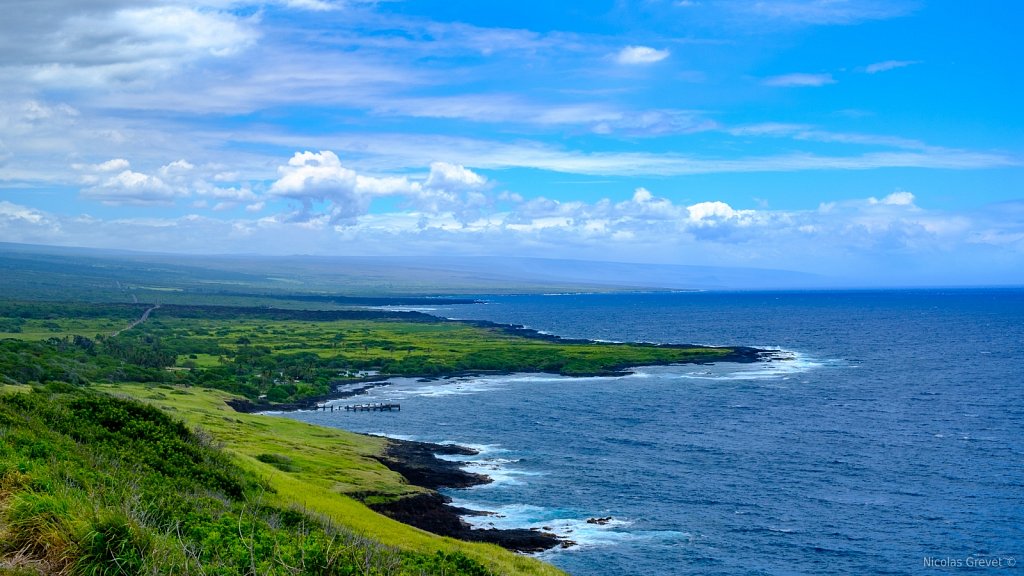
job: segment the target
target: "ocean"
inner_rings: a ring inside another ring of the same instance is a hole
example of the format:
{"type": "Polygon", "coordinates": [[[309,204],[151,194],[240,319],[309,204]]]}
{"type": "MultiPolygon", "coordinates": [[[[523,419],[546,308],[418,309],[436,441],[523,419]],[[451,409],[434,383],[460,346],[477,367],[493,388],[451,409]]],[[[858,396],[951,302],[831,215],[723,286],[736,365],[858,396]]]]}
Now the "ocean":
{"type": "Polygon", "coordinates": [[[628,377],[568,378],[534,373],[428,382],[400,379],[370,392],[365,401],[401,401],[401,413],[294,412],[289,417],[350,430],[432,442],[455,442],[481,450],[466,466],[494,478],[490,485],[446,492],[458,505],[496,513],[468,519],[480,527],[534,527],[558,533],[576,544],[539,555],[574,575],[779,574],[926,574],[971,570],[1015,573],[1024,567],[1024,289],[798,292],[694,292],[597,295],[583,294],[482,297],[486,304],[439,307],[425,311],[446,317],[520,324],[559,336],[605,340],[752,346],[785,350],[790,360],[759,364],[687,365],[637,368],[628,377]]]}

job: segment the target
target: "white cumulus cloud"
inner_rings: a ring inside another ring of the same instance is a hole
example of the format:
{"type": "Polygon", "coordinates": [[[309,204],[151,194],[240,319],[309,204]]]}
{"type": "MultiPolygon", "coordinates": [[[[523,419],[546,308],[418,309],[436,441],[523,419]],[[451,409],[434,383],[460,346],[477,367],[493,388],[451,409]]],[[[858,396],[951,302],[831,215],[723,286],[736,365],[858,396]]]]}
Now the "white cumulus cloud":
{"type": "Polygon", "coordinates": [[[427,188],[455,190],[472,190],[482,188],[487,182],[486,178],[460,165],[451,164],[446,162],[433,162],[430,167],[430,173],[424,184],[427,188]]]}
{"type": "Polygon", "coordinates": [[[749,218],[755,214],[755,210],[735,210],[729,204],[719,201],[710,201],[695,204],[687,207],[689,222],[696,226],[713,226],[728,222],[742,223],[749,222],[749,218]]]}
{"type": "Polygon", "coordinates": [[[330,151],[317,152],[306,151],[295,153],[286,166],[278,167],[280,178],[269,188],[272,194],[300,199],[312,197],[321,200],[339,190],[354,189],[356,181],[356,173],[352,170],[343,167],[337,155],[330,151]]]}
{"type": "Polygon", "coordinates": [[[297,200],[302,203],[302,210],[295,218],[310,221],[325,215],[331,224],[345,223],[350,224],[358,217],[367,213],[374,198],[392,196],[403,197],[408,208],[427,213],[458,212],[463,219],[470,213],[490,204],[490,198],[483,192],[488,186],[487,178],[463,166],[444,162],[431,162],[429,175],[421,181],[404,176],[377,177],[364,175],[344,166],[338,156],[332,151],[310,152],[296,152],[286,165],[279,168],[279,178],[269,188],[269,195],[297,200]]]}
{"type": "Polygon", "coordinates": [[[82,190],[81,195],[85,198],[98,201],[108,205],[115,205],[132,204],[136,205],[159,204],[171,204],[176,198],[189,195],[187,190],[172,187],[156,176],[149,175],[128,169],[105,179],[93,186],[82,190]]]}
{"type": "Polygon", "coordinates": [[[161,167],[159,171],[160,175],[164,177],[169,177],[180,176],[192,171],[195,167],[194,165],[184,159],[180,159],[172,162],[161,167]]]}
{"type": "Polygon", "coordinates": [[[106,161],[95,166],[96,171],[103,172],[123,171],[130,168],[130,164],[128,160],[121,158],[117,158],[106,161]]]}
{"type": "Polygon", "coordinates": [[[868,202],[873,205],[877,204],[895,206],[909,206],[914,204],[915,196],[911,192],[905,191],[896,191],[880,199],[873,197],[869,198],[868,202]]]}
{"type": "Polygon", "coordinates": [[[314,152],[306,151],[295,153],[286,166],[281,166],[278,170],[280,178],[272,184],[269,191],[271,195],[295,199],[302,202],[303,210],[297,217],[303,220],[309,220],[314,218],[313,210],[315,202],[329,202],[331,221],[350,219],[366,212],[371,200],[364,190],[357,190],[358,178],[355,171],[344,167],[337,155],[330,151],[314,152]]]}

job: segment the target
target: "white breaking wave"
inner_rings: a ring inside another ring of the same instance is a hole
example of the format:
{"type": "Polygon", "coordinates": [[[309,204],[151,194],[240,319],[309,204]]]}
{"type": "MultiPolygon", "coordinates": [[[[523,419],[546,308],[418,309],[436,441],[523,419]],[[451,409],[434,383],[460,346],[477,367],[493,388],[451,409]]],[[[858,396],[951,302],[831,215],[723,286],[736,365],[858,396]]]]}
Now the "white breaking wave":
{"type": "MultiPolygon", "coordinates": [[[[622,375],[578,377],[541,373],[518,373],[501,375],[469,376],[421,382],[411,378],[391,378],[386,384],[378,386],[358,398],[363,401],[386,397],[390,400],[400,400],[412,397],[434,398],[471,395],[503,390],[512,385],[523,383],[549,382],[553,383],[569,381],[573,382],[648,379],[653,377],[707,380],[761,380],[784,379],[837,362],[833,360],[820,360],[799,352],[770,347],[763,348],[779,351],[770,356],[770,360],[749,363],[724,362],[705,364],[677,364],[637,367],[622,375]]],[[[329,401],[327,405],[352,403],[352,398],[329,401]]]]}
{"type": "Polygon", "coordinates": [[[409,441],[421,441],[417,436],[397,434],[388,433],[380,432],[367,432],[368,435],[381,437],[398,440],[409,441]]]}
{"type": "Polygon", "coordinates": [[[453,380],[442,383],[429,385],[411,389],[407,389],[402,391],[408,395],[413,396],[436,397],[477,394],[503,388],[503,381],[492,379],[478,379],[474,380],[453,380]]]}
{"type": "Polygon", "coordinates": [[[703,365],[679,365],[664,367],[646,368],[645,372],[655,372],[667,375],[676,375],[681,378],[703,380],[764,380],[787,379],[799,374],[820,368],[835,361],[816,359],[799,352],[786,350],[780,350],[770,357],[770,361],[764,361],[749,363],[736,363],[726,362],[703,365]],[[668,372],[663,368],[674,368],[676,372],[668,372]]]}
{"type": "MultiPolygon", "coordinates": [[[[629,541],[646,540],[687,541],[693,539],[690,533],[672,530],[633,530],[634,521],[611,517],[582,517],[570,510],[545,508],[527,504],[491,505],[453,497],[452,505],[473,510],[485,509],[490,512],[484,515],[467,515],[462,518],[475,529],[528,529],[551,533],[573,544],[568,550],[604,546],[610,546],[629,541]]],[[[566,548],[555,548],[543,554],[561,553],[566,548]]]]}
{"type": "Polygon", "coordinates": [[[468,472],[485,475],[491,479],[491,483],[474,486],[466,490],[483,490],[508,485],[519,485],[524,482],[524,478],[531,477],[544,476],[542,472],[527,471],[518,469],[510,465],[517,463],[520,459],[495,456],[510,451],[497,445],[482,445],[453,442],[444,442],[440,444],[454,444],[476,450],[477,455],[463,455],[455,454],[451,455],[439,454],[434,455],[439,459],[461,463],[460,468],[468,472]]]}

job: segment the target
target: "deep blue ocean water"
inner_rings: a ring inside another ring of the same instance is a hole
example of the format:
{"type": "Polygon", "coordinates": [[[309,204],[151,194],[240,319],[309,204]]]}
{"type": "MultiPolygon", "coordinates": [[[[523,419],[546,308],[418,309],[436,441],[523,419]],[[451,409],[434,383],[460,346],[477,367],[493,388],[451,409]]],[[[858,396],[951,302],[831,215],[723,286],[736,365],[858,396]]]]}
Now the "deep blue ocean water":
{"type": "Polygon", "coordinates": [[[640,368],[627,377],[574,379],[540,375],[517,375],[422,383],[404,379],[374,390],[365,401],[400,400],[401,413],[292,413],[291,417],[352,430],[421,440],[472,445],[483,450],[469,466],[495,478],[491,485],[447,492],[459,505],[498,513],[470,520],[481,526],[545,528],[579,543],[540,556],[575,575],[636,574],[927,574],[971,570],[1016,573],[1024,568],[1024,289],[831,292],[695,293],[487,297],[488,304],[436,308],[434,314],[521,324],[565,337],[771,347],[792,352],[794,360],[751,365],[727,364],[640,368]],[[588,517],[613,517],[606,525],[587,524],[588,517]],[[972,567],[982,562],[999,563],[995,568],[972,567]]]}

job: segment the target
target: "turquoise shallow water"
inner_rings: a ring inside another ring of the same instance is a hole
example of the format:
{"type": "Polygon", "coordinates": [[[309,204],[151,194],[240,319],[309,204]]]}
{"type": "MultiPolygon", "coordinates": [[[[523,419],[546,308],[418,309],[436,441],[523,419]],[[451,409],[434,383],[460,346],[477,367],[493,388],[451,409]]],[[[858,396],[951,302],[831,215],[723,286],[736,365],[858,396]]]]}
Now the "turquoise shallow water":
{"type": "Polygon", "coordinates": [[[439,442],[458,442],[482,449],[467,466],[493,476],[494,484],[448,492],[459,504],[497,513],[472,520],[482,526],[547,528],[577,542],[576,546],[544,553],[541,557],[575,574],[913,574],[968,570],[1021,571],[1024,551],[1024,290],[922,291],[709,293],[492,297],[487,304],[434,309],[438,315],[516,323],[567,337],[773,347],[792,352],[793,360],[753,365],[645,367],[626,377],[577,379],[528,374],[425,383],[401,379],[371,392],[366,401],[400,400],[401,413],[293,413],[291,417],[359,431],[439,442]],[[587,518],[612,516],[606,525],[587,524],[587,518]],[[997,568],[971,565],[999,561],[997,568]]]}

